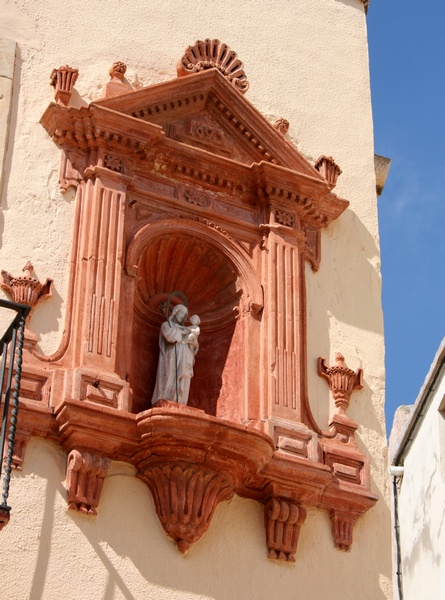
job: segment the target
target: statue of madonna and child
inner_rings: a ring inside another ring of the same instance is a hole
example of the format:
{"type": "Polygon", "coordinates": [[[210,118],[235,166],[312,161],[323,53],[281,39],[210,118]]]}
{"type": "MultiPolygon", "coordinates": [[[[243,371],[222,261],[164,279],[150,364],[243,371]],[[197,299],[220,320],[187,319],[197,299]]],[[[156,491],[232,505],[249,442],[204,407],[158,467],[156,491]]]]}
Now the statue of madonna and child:
{"type": "MultiPolygon", "coordinates": [[[[159,400],[167,400],[181,404],[186,405],[188,401],[190,386],[196,354],[199,348],[198,337],[200,333],[200,319],[197,314],[190,317],[190,325],[185,325],[188,315],[188,308],[183,304],[177,304],[172,310],[170,315],[160,328],[159,343],[160,350],[155,388],[152,399],[152,406],[159,400]]],[[[167,310],[167,316],[169,311],[169,300],[167,310]]]]}

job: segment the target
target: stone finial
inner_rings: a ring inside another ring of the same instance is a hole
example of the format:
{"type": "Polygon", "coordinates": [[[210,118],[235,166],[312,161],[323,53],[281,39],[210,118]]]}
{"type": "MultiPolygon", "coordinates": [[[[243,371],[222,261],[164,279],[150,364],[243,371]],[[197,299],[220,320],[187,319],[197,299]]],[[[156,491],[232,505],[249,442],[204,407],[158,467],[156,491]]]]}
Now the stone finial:
{"type": "Polygon", "coordinates": [[[279,118],[273,123],[273,127],[278,131],[284,136],[288,131],[290,126],[289,121],[283,118],[279,118]]]}
{"type": "Polygon", "coordinates": [[[50,76],[50,83],[55,89],[55,99],[57,103],[63,106],[67,106],[71,98],[74,86],[78,77],[78,69],[75,69],[68,66],[62,66],[57,69],[54,68],[50,76]]]}
{"type": "Polygon", "coordinates": [[[23,268],[23,275],[15,276],[2,269],[1,274],[4,281],[0,285],[11,297],[14,302],[25,304],[33,308],[37,303],[41,299],[52,296],[52,286],[53,280],[47,278],[44,284],[41,284],[39,280],[33,276],[34,269],[32,264],[29,260],[23,268]]]}
{"type": "Polygon", "coordinates": [[[127,68],[126,64],[121,61],[115,61],[109,71],[109,73],[111,79],[104,87],[102,95],[103,98],[109,98],[119,96],[134,91],[132,87],[124,78],[127,68]]]}
{"type": "Polygon", "coordinates": [[[221,42],[217,39],[206,39],[203,41],[199,40],[192,46],[188,46],[177,65],[177,73],[179,77],[188,75],[212,68],[218,69],[227,80],[239,91],[243,94],[248,90],[249,85],[244,70],[244,65],[238,58],[236,52],[232,51],[226,44],[221,42]]]}
{"type": "Polygon", "coordinates": [[[116,80],[122,81],[127,69],[127,67],[125,63],[121,61],[115,61],[109,71],[109,74],[112,80],[115,79],[116,80]]]}
{"type": "Polygon", "coordinates": [[[335,187],[338,177],[342,172],[339,166],[337,165],[332,157],[328,157],[323,155],[315,162],[315,167],[320,173],[327,182],[333,187],[335,187]]]}
{"type": "Polygon", "coordinates": [[[335,358],[336,362],[335,366],[328,367],[324,358],[318,358],[318,374],[327,380],[333,395],[336,406],[339,414],[345,415],[349,404],[351,394],[354,390],[363,388],[363,369],[358,369],[355,373],[351,369],[347,368],[344,361],[344,356],[340,353],[336,353],[335,358]]]}

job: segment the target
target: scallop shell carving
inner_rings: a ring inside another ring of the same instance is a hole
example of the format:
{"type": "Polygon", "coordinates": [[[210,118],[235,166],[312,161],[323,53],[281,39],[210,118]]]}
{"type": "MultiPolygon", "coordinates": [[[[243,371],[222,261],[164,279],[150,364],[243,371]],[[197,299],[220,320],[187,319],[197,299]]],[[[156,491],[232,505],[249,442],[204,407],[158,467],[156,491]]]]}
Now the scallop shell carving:
{"type": "Polygon", "coordinates": [[[199,72],[206,69],[217,68],[229,81],[237,90],[244,94],[248,89],[249,85],[244,70],[244,65],[238,58],[236,52],[232,51],[227,44],[223,43],[216,39],[212,40],[206,39],[203,41],[199,40],[192,46],[187,47],[184,54],[178,63],[177,68],[177,73],[179,77],[199,72]]]}

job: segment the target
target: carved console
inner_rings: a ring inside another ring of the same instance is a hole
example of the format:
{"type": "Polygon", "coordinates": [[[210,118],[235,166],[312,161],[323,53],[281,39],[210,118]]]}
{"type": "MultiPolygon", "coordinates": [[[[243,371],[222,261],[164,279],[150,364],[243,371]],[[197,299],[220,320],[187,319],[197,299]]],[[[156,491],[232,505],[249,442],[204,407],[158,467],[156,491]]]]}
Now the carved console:
{"type": "MultiPolygon", "coordinates": [[[[114,63],[105,97],[79,109],[52,102],[40,122],[61,149],[60,189],[76,189],[76,205],[66,322],[60,346],[52,356],[41,356],[31,344],[25,349],[25,365],[29,378],[21,398],[20,432],[46,437],[62,445],[68,456],[66,484],[70,509],[95,514],[110,459],[131,462],[152,493],[161,524],[183,553],[206,532],[218,503],[236,494],[264,503],[268,557],[293,562],[307,507],[323,509],[331,516],[335,546],[347,550],[352,540],[352,525],[377,499],[370,491],[369,464],[353,440],[356,425],[341,412],[333,417],[328,433],[320,430],[312,416],[307,395],[305,261],[316,270],[320,261],[320,232],[343,213],[349,204],[332,193],[334,167],[329,158],[313,167],[284,136],[288,122],[270,123],[242,96],[248,86],[243,67],[235,53],[217,40],[205,40],[188,49],[178,65],[179,78],[135,91],[123,90],[124,64],[114,63]],[[159,328],[163,320],[162,305],[173,290],[179,290],[188,297],[190,312],[201,315],[200,348],[187,406],[161,401],[151,408],[157,365],[159,328]]],[[[63,79],[59,73],[52,78],[58,86],[63,79]]],[[[332,377],[327,367],[321,366],[323,376],[332,377]]]]}

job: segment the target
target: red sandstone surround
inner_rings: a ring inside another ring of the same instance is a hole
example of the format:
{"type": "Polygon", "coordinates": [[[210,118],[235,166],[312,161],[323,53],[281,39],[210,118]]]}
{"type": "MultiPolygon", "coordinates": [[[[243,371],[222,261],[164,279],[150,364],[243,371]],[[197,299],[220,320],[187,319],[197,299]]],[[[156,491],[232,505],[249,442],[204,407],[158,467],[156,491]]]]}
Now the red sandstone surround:
{"type": "MultiPolygon", "coordinates": [[[[320,232],[347,209],[348,203],[331,192],[335,181],[326,179],[284,137],[288,122],[271,125],[240,92],[247,89],[241,66],[236,62],[237,84],[210,63],[188,68],[182,59],[182,68],[196,73],[136,91],[121,94],[124,69],[120,63],[112,70],[113,84],[105,98],[78,109],[51,103],[40,121],[61,150],[60,189],[76,188],[76,210],[66,322],[60,348],[51,356],[42,356],[31,343],[25,350],[19,423],[22,449],[29,435],[43,436],[60,443],[68,455],[67,485],[70,508],[94,514],[110,459],[131,462],[153,494],[157,513],[166,532],[176,540],[182,553],[206,531],[218,503],[236,494],[264,502],[269,557],[293,562],[299,534],[308,507],[318,507],[330,513],[336,547],[349,549],[354,521],[377,501],[370,490],[369,462],[353,441],[356,425],[342,414],[335,415],[329,433],[320,431],[311,413],[307,396],[305,260],[316,270],[320,261],[320,232]],[[190,311],[201,316],[200,352],[197,358],[188,407],[162,401],[150,407],[156,374],[159,327],[163,319],[160,305],[174,289],[182,291],[188,298],[190,311]]],[[[199,51],[230,52],[215,40],[205,40],[199,51]]]]}

